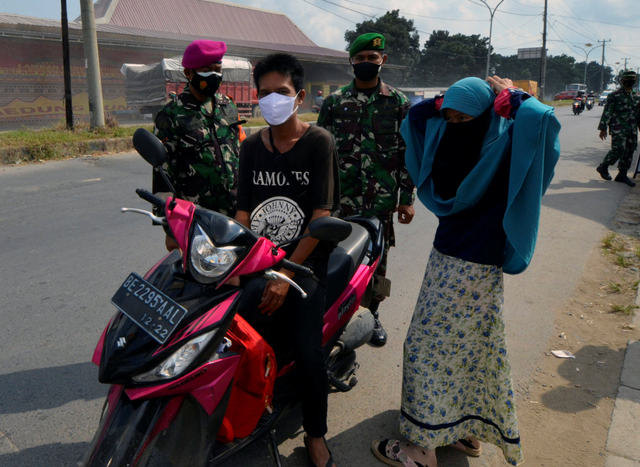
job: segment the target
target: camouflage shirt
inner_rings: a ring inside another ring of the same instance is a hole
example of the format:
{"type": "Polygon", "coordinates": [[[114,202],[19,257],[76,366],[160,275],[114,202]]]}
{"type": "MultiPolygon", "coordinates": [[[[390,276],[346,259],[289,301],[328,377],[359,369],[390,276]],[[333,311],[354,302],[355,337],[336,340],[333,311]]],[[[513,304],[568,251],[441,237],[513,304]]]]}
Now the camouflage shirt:
{"type": "Polygon", "coordinates": [[[334,135],[338,149],[343,213],[347,215],[358,214],[383,216],[391,214],[398,205],[412,205],[414,200],[414,184],[410,178],[404,161],[405,144],[400,134],[400,126],[410,107],[410,102],[402,93],[380,81],[378,89],[369,97],[364,93],[357,90],[354,79],[351,84],[340,89],[335,93],[326,98],[319,115],[318,125],[327,129],[334,135]]]}
{"type": "Polygon", "coordinates": [[[610,94],[607,98],[604,110],[598,126],[599,130],[608,130],[611,135],[617,134],[636,135],[637,133],[640,116],[640,95],[634,91],[626,92],[623,87],[610,94]]]}
{"type": "MultiPolygon", "coordinates": [[[[163,141],[168,153],[168,161],[163,167],[176,191],[179,198],[187,199],[203,207],[230,216],[235,214],[239,144],[238,111],[236,106],[229,98],[218,93],[213,100],[209,99],[203,102],[198,101],[187,86],[182,93],[165,106],[156,116],[154,134],[163,141]]],[[[159,174],[154,173],[153,192],[169,192],[168,188],[159,174]]]]}

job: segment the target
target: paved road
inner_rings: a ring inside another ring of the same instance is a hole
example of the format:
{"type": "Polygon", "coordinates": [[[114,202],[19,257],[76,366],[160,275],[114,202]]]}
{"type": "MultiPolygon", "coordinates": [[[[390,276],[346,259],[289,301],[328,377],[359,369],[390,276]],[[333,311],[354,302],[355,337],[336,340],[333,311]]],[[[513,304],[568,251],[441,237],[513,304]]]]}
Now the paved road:
{"type": "MultiPolygon", "coordinates": [[[[162,253],[163,232],[139,216],[118,213],[119,206],[146,207],[132,192],[137,187],[149,187],[149,169],[138,156],[129,154],[96,158],[82,158],[39,165],[0,168],[0,229],[2,276],[0,283],[1,314],[0,339],[0,467],[78,466],[95,429],[106,389],[97,382],[97,369],[89,362],[99,334],[114,311],[108,300],[129,271],[145,272],[162,253]]],[[[567,106],[556,111],[562,123],[562,157],[544,203],[537,252],[529,271],[506,280],[506,313],[516,388],[526,380],[553,329],[554,313],[571,292],[581,273],[590,250],[600,238],[628,188],[621,184],[601,181],[593,170],[608,148],[598,139],[596,129],[601,107],[574,118],[567,106]]],[[[435,218],[420,206],[412,226],[396,226],[399,247],[392,250],[389,275],[393,282],[393,295],[381,309],[382,320],[390,334],[390,343],[383,349],[363,348],[359,353],[359,384],[352,393],[331,395],[328,437],[339,465],[353,467],[377,465],[367,448],[373,437],[394,437],[400,387],[402,341],[413,310],[436,225],[435,218]]],[[[306,465],[298,413],[293,413],[279,429],[278,436],[286,466],[306,465]]],[[[472,460],[445,450],[440,457],[442,464],[453,466],[500,466],[500,456],[489,447],[482,459],[472,460]]],[[[271,466],[264,443],[259,443],[227,465],[271,466]]]]}

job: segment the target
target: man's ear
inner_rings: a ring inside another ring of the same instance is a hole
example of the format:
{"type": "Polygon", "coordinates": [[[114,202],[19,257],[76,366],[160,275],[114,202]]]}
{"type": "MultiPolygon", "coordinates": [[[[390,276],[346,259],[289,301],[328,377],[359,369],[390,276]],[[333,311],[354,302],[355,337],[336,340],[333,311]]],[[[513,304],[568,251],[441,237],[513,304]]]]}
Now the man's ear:
{"type": "Polygon", "coordinates": [[[384,65],[387,61],[388,56],[385,53],[383,56],[382,65],[384,65]]]}
{"type": "Polygon", "coordinates": [[[191,80],[193,76],[193,71],[192,69],[184,68],[184,73],[188,80],[191,80]]]}
{"type": "Polygon", "coordinates": [[[299,105],[303,103],[306,95],[306,91],[303,89],[301,89],[298,94],[299,103],[298,103],[299,105]]]}

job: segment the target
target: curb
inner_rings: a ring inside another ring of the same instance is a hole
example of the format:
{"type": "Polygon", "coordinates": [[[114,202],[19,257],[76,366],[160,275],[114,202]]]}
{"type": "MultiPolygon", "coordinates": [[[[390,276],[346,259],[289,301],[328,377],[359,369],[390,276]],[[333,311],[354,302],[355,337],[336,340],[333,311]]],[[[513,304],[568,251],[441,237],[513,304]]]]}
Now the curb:
{"type": "Polygon", "coordinates": [[[133,150],[132,137],[126,138],[116,138],[88,140],[71,143],[59,143],[48,145],[36,145],[18,148],[8,148],[0,149],[0,164],[18,164],[22,162],[31,162],[77,156],[121,152],[133,150]]]}
{"type": "MultiPolygon", "coordinates": [[[[628,341],[620,382],[605,448],[609,453],[605,467],[640,467],[640,454],[637,449],[640,444],[640,341],[628,341]]],[[[640,327],[640,314],[635,314],[632,323],[640,327]]],[[[636,299],[636,305],[640,306],[640,287],[636,299]]]]}

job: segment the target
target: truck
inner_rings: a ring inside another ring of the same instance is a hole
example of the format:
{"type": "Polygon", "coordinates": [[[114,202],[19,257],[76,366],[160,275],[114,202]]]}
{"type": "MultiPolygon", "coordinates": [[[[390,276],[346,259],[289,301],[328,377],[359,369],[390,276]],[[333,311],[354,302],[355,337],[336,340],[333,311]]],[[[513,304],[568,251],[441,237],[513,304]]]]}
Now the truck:
{"type": "Polygon", "coordinates": [[[513,82],[514,86],[522,89],[526,92],[530,94],[535,97],[538,97],[538,85],[537,81],[525,80],[514,80],[513,82]]]}
{"type": "MultiPolygon", "coordinates": [[[[164,59],[160,62],[148,65],[140,64],[123,64],[120,71],[124,76],[127,104],[130,108],[138,109],[140,114],[155,116],[171,98],[173,94],[180,94],[188,82],[181,64],[182,56],[164,59]]],[[[257,93],[252,78],[252,66],[249,60],[239,57],[225,56],[222,61],[222,69],[223,79],[219,89],[220,93],[231,98],[238,108],[240,117],[260,117],[257,93]]]]}

